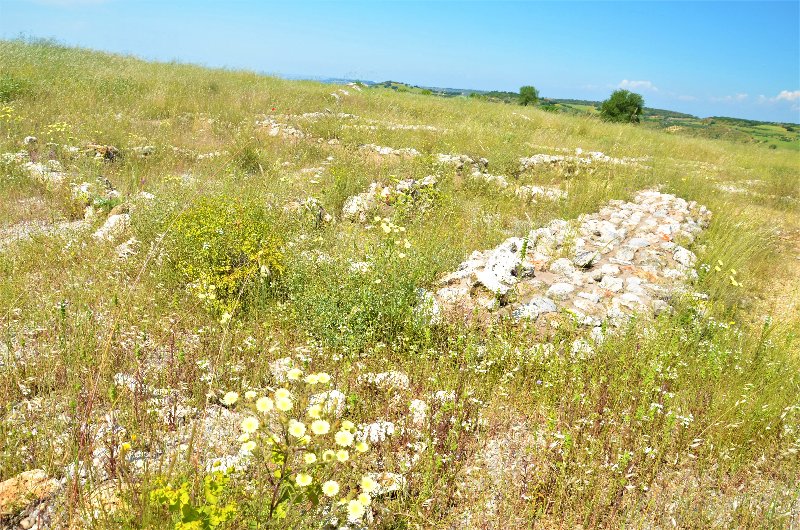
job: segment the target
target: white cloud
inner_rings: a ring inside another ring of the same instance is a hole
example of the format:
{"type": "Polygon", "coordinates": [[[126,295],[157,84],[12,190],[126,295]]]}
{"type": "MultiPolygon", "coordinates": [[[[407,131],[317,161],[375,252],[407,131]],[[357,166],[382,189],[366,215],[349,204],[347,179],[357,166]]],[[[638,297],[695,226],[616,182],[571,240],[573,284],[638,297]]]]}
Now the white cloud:
{"type": "Polygon", "coordinates": [[[647,90],[657,92],[658,88],[650,81],[646,80],[630,80],[624,79],[619,83],[618,88],[633,90],[647,90]]]}
{"type": "Polygon", "coordinates": [[[800,100],[800,90],[792,91],[783,90],[773,99],[777,101],[781,100],[790,101],[800,100]]]}
{"type": "Polygon", "coordinates": [[[757,100],[759,104],[773,104],[778,103],[784,101],[790,103],[800,101],[800,90],[791,91],[783,90],[777,96],[773,97],[768,97],[764,95],[759,95],[757,100]]]}
{"type": "Polygon", "coordinates": [[[720,97],[712,97],[709,99],[713,102],[722,102],[726,103],[737,102],[741,102],[747,99],[750,96],[746,93],[738,93],[734,95],[728,95],[720,97]]]}

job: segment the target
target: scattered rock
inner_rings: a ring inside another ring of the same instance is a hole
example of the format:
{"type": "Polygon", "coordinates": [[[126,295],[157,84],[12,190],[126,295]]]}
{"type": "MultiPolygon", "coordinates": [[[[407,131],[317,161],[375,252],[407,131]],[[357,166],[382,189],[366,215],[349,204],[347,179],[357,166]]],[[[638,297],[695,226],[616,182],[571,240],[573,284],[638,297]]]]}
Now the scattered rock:
{"type": "Polygon", "coordinates": [[[127,213],[116,213],[109,216],[103,225],[93,233],[93,237],[98,240],[112,241],[118,238],[127,231],[130,226],[130,215],[127,213]]]}
{"type": "Polygon", "coordinates": [[[19,474],[0,483],[0,517],[8,517],[19,513],[32,504],[41,502],[51,496],[59,489],[60,485],[58,481],[49,477],[42,469],[34,469],[19,474]]]}
{"type": "Polygon", "coordinates": [[[363,384],[369,384],[383,390],[408,390],[410,382],[409,378],[405,373],[397,371],[389,371],[375,374],[377,373],[368,372],[359,376],[359,381],[363,384]]]}
{"type": "Polygon", "coordinates": [[[155,152],[155,146],[140,146],[138,147],[133,147],[132,152],[136,155],[142,157],[147,157],[151,155],[155,152]]]}
{"type": "Polygon", "coordinates": [[[409,411],[412,424],[419,428],[426,423],[429,407],[425,401],[419,399],[413,399],[409,406],[409,411]]]}
{"type": "Polygon", "coordinates": [[[360,146],[360,149],[374,152],[382,156],[391,156],[414,157],[421,155],[415,148],[401,148],[397,149],[389,147],[376,145],[377,144],[367,144],[360,146]]]}
{"type": "Polygon", "coordinates": [[[376,182],[371,183],[367,191],[350,197],[345,201],[342,211],[343,218],[363,223],[367,221],[368,213],[381,205],[392,205],[401,197],[416,201],[422,197],[423,191],[432,189],[438,184],[438,180],[433,174],[419,180],[409,178],[400,180],[394,185],[386,185],[376,182]]]}
{"type": "Polygon", "coordinates": [[[64,181],[66,176],[60,163],[56,160],[49,160],[43,163],[31,162],[24,163],[22,167],[33,177],[43,182],[48,183],[59,184],[64,181]]]}
{"type": "Polygon", "coordinates": [[[115,252],[117,256],[120,260],[124,260],[132,256],[136,253],[136,248],[140,242],[137,239],[132,237],[126,241],[120,244],[115,248],[115,252]]]}
{"type": "Polygon", "coordinates": [[[84,149],[85,153],[96,158],[111,161],[115,160],[119,156],[120,152],[116,147],[109,145],[91,144],[87,144],[84,149]]]}
{"type": "Polygon", "coordinates": [[[25,241],[39,235],[47,236],[72,233],[83,229],[86,225],[83,220],[78,220],[74,221],[63,221],[54,223],[34,222],[21,222],[6,228],[0,228],[0,252],[4,251],[10,244],[21,241],[25,241]]]}
{"type": "Polygon", "coordinates": [[[346,402],[346,396],[339,390],[334,389],[329,391],[323,392],[310,396],[309,401],[309,407],[320,405],[325,413],[338,417],[344,413],[346,402]]]}
{"type": "Polygon", "coordinates": [[[274,137],[280,136],[285,138],[294,139],[301,139],[306,137],[306,134],[293,126],[281,123],[270,117],[266,117],[262,120],[256,122],[256,125],[268,129],[268,135],[274,137]]]}
{"type": "Polygon", "coordinates": [[[619,165],[629,165],[642,167],[640,163],[644,159],[640,158],[616,158],[608,156],[601,152],[586,152],[585,154],[581,148],[577,148],[574,155],[560,155],[538,154],[528,157],[524,157],[520,158],[520,162],[521,170],[524,171],[533,167],[545,165],[556,165],[566,163],[571,163],[581,165],[587,165],[601,163],[619,165]]]}
{"type": "Polygon", "coordinates": [[[563,199],[567,197],[567,193],[564,191],[557,188],[531,185],[523,185],[516,188],[515,192],[516,196],[530,201],[534,201],[540,199],[555,201],[563,199]]]}
{"type": "Polygon", "coordinates": [[[368,442],[374,444],[380,443],[384,441],[395,433],[396,427],[393,422],[380,420],[378,421],[364,425],[359,425],[357,430],[356,437],[358,440],[368,442]]]}
{"type": "Polygon", "coordinates": [[[367,475],[379,485],[373,492],[374,497],[379,497],[397,492],[401,492],[405,490],[407,486],[407,480],[400,474],[388,472],[381,473],[367,473],[367,475]]]}

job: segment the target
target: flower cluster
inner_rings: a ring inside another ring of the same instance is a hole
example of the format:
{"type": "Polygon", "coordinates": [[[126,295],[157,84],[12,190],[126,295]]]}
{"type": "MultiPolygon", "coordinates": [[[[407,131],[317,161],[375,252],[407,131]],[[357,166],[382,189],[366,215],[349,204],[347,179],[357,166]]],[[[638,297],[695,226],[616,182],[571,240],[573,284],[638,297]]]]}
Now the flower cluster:
{"type": "Polygon", "coordinates": [[[12,106],[8,105],[3,105],[5,106],[0,106],[0,121],[11,121],[14,114],[14,110],[12,106]]]}
{"type": "Polygon", "coordinates": [[[406,227],[394,224],[389,218],[377,216],[373,220],[387,239],[395,248],[399,249],[397,256],[400,258],[406,258],[405,250],[412,248],[409,239],[399,236],[406,233],[406,227]]]}
{"type": "MultiPolygon", "coordinates": [[[[717,260],[713,267],[714,273],[718,273],[726,275],[729,283],[735,287],[742,287],[742,283],[737,278],[738,272],[735,268],[730,268],[726,270],[723,261],[717,260]]],[[[701,272],[706,273],[710,273],[712,270],[712,266],[708,264],[703,264],[700,268],[701,272]]]]}
{"type": "Polygon", "coordinates": [[[69,123],[63,122],[57,122],[47,125],[47,131],[48,137],[52,138],[56,138],[65,135],[69,135],[71,129],[69,123]]]}
{"type": "MultiPolygon", "coordinates": [[[[249,391],[243,395],[249,414],[241,421],[238,441],[242,444],[241,451],[252,459],[264,461],[269,469],[270,489],[275,492],[270,509],[270,517],[283,518],[294,503],[307,502],[327,508],[325,512],[334,518],[340,510],[350,522],[356,522],[363,517],[378,485],[369,475],[362,476],[358,485],[348,483],[354,459],[369,450],[367,442],[355,440],[356,427],[354,423],[340,417],[344,407],[344,394],[334,389],[322,390],[331,385],[331,376],[324,372],[306,374],[298,368],[292,368],[285,373],[288,384],[265,394],[249,391]]],[[[239,393],[229,391],[221,400],[227,407],[233,407],[239,400],[239,393]]]]}

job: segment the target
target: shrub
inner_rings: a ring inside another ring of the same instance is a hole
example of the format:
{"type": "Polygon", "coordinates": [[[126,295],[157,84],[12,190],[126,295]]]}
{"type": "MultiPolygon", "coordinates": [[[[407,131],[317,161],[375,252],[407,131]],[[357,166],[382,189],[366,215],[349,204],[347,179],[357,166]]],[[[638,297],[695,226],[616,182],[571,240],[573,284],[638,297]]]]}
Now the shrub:
{"type": "Polygon", "coordinates": [[[609,98],[602,103],[600,111],[601,118],[606,121],[628,123],[639,123],[644,103],[643,96],[623,89],[614,91],[609,98]]]}
{"type": "Polygon", "coordinates": [[[206,197],[200,199],[179,215],[165,237],[169,260],[191,292],[199,298],[213,314],[222,315],[224,321],[246,303],[252,290],[271,283],[272,279],[283,272],[282,239],[275,234],[273,223],[265,209],[249,202],[239,202],[229,197],[206,197]]]}

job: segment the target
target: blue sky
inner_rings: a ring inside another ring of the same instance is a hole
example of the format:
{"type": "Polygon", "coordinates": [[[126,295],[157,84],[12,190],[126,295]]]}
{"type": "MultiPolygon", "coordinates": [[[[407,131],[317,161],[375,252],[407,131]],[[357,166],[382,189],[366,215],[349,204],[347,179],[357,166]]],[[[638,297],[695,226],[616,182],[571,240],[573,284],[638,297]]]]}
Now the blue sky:
{"type": "Polygon", "coordinates": [[[534,84],[545,97],[604,99],[618,86],[642,93],[647,105],[705,116],[722,115],[756,119],[800,122],[800,0],[777,2],[560,2],[430,1],[312,2],[300,0],[280,2],[233,0],[204,1],[90,0],[0,0],[0,37],[50,37],[67,44],[136,55],[148,59],[171,60],[246,69],[291,76],[347,77],[380,81],[391,79],[419,85],[516,91],[522,84],[534,84]]]}

